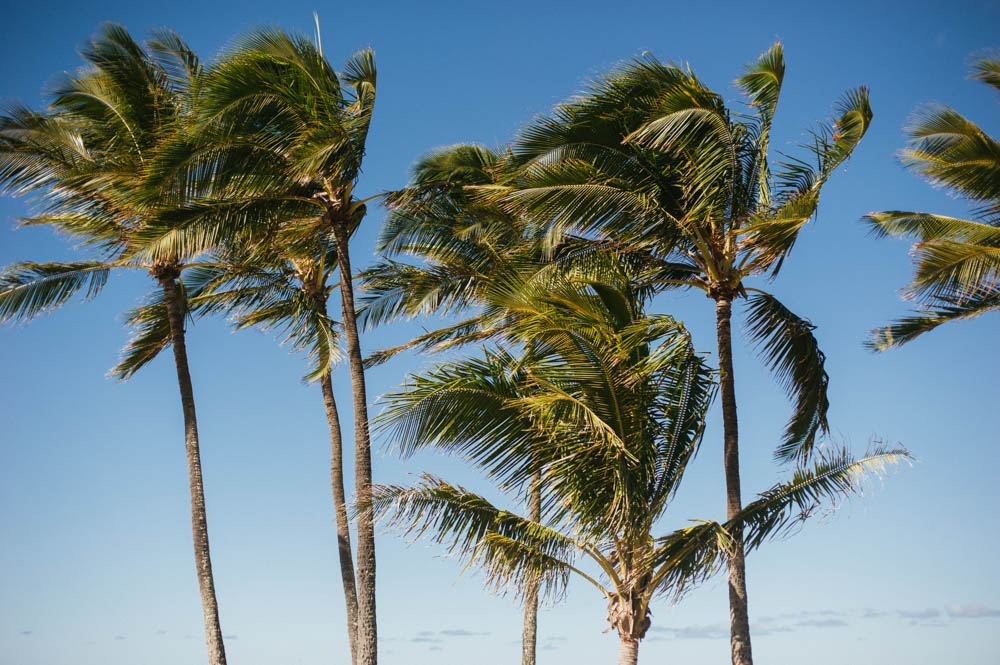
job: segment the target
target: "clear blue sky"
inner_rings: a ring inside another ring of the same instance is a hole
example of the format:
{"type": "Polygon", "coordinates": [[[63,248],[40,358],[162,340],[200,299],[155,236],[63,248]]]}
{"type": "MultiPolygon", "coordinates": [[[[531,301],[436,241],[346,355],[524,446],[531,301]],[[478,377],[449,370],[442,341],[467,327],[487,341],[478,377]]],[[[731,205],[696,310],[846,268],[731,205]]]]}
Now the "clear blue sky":
{"type": "MultiPolygon", "coordinates": [[[[997,315],[946,328],[897,351],[875,357],[860,347],[865,331],[906,311],[896,292],[911,275],[906,242],[872,240],[858,219],[873,209],[912,208],[963,216],[967,208],[904,171],[896,160],[905,119],[922,101],[946,101],[998,136],[1000,101],[986,86],[965,80],[970,54],[999,44],[1000,8],[996,2],[686,3],[663,2],[397,3],[205,2],[21,2],[5,9],[0,35],[0,96],[38,106],[46,80],[81,63],[75,49],[103,20],[119,21],[139,36],[153,26],[171,26],[209,60],[233,36],[264,23],[310,32],[313,10],[320,12],[325,50],[335,64],[359,47],[374,46],[380,71],[379,97],[361,192],[373,193],[405,184],[411,163],[428,148],[467,141],[495,144],[508,140],[527,120],[578,90],[586,78],[646,49],[664,60],[689,61],[703,78],[732,99],[739,68],[778,39],[784,41],[788,67],[773,146],[787,149],[850,86],[871,86],[875,123],[852,160],[828,185],[817,222],[805,231],[773,290],[794,310],[812,318],[829,361],[834,437],[861,452],[873,436],[905,444],[920,458],[821,522],[753,554],[749,561],[750,607],[758,662],[776,665],[995,663],[1000,661],[1000,605],[996,413],[1000,364],[997,315]]],[[[125,385],[104,378],[126,338],[119,313],[135,304],[149,285],[137,277],[115,279],[100,299],[0,333],[0,665],[193,665],[205,661],[199,604],[192,557],[180,408],[172,362],[165,356],[125,385]]],[[[189,345],[200,421],[214,566],[230,662],[240,665],[344,663],[346,651],[328,475],[328,442],[318,389],[300,384],[304,363],[257,332],[230,334],[223,321],[205,320],[190,328],[189,345]]],[[[378,539],[379,607],[383,664],[516,663],[521,616],[513,600],[488,596],[477,578],[429,544],[406,545],[388,533],[378,539]]],[[[698,665],[726,663],[727,590],[721,577],[673,607],[657,604],[642,659],[698,665]]],[[[782,394],[754,357],[740,346],[736,356],[743,442],[746,494],[771,486],[780,472],[769,459],[789,410],[782,394]]],[[[573,586],[569,598],[540,615],[540,663],[612,662],[618,640],[604,630],[604,603],[591,589],[573,586]]],[[[665,528],[722,515],[721,430],[717,408],[703,448],[665,528]]],[[[13,230],[24,203],[0,198],[0,265],[23,259],[52,260],[74,256],[66,242],[43,229],[13,230]]],[[[403,463],[378,450],[375,461],[376,481],[405,482],[409,473],[427,470],[476,487],[481,482],[459,462],[431,454],[403,463]]],[[[714,347],[709,302],[695,295],[659,300],[656,307],[684,319],[705,351],[714,347]]],[[[382,394],[434,359],[409,356],[370,372],[370,395],[382,394]]],[[[355,265],[369,264],[382,211],[375,208],[354,242],[355,265]]],[[[414,323],[365,335],[367,350],[404,341],[421,327],[414,323]]],[[[346,414],[351,389],[344,371],[338,371],[335,390],[346,414]]]]}

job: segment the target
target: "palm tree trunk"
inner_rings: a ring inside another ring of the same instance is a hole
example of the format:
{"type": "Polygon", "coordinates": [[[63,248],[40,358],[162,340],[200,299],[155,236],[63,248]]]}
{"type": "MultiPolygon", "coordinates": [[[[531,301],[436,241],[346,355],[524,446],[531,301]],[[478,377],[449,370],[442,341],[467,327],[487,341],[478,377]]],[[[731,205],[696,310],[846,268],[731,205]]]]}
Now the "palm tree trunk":
{"type": "Polygon", "coordinates": [[[340,567],[345,599],[347,625],[352,665],[357,663],[356,635],[358,602],[355,581],[350,532],[347,512],[344,482],[342,440],[339,417],[332,387],[331,374],[329,370],[321,377],[321,386],[330,433],[331,447],[331,483],[334,502],[340,567]]]}
{"type": "MultiPolygon", "coordinates": [[[[716,302],[717,328],[724,434],[724,460],[727,500],[727,519],[731,519],[742,509],[740,481],[737,409],[732,354],[731,325],[731,301],[727,298],[718,298],[716,302]]],[[[745,558],[741,531],[731,534],[735,540],[735,551],[729,561],[729,589],[731,636],[731,656],[733,665],[752,665],[752,661],[746,585],[745,558]]]]}
{"type": "Polygon", "coordinates": [[[637,665],[639,640],[635,638],[621,638],[618,662],[618,665],[637,665]]]}
{"type": "Polygon", "coordinates": [[[194,552],[204,619],[209,665],[226,665],[226,659],[220,623],[211,562],[197,423],[193,390],[186,352],[183,309],[179,287],[174,275],[167,275],[158,278],[163,289],[183,411],[185,428],[185,440],[191,500],[191,512],[194,552]]]}
{"type": "MultiPolygon", "coordinates": [[[[359,505],[370,505],[372,491],[372,471],[365,377],[356,318],[351,267],[349,253],[349,239],[347,220],[338,215],[330,215],[337,249],[341,281],[342,318],[345,332],[353,391],[356,494],[359,505]]],[[[370,512],[362,509],[357,516],[358,541],[356,567],[358,595],[357,632],[358,665],[377,665],[377,651],[376,596],[375,592],[376,570],[374,528],[370,512]]]]}
{"type": "MultiPolygon", "coordinates": [[[[537,578],[527,582],[525,593],[525,600],[524,621],[522,641],[522,665],[535,665],[536,659],[537,627],[537,620],[539,585],[537,578]]],[[[541,476],[539,472],[535,472],[531,478],[529,488],[529,519],[535,522],[541,522],[541,476]]]]}

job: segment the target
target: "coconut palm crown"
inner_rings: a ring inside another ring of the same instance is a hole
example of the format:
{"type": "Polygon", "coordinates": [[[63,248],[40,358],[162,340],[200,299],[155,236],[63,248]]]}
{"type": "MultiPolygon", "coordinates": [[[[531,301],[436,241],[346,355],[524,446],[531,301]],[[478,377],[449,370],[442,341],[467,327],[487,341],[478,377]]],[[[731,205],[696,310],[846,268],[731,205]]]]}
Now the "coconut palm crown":
{"type": "Polygon", "coordinates": [[[789,482],[773,487],[726,522],[706,521],[660,535],[657,523],[666,512],[701,441],[705,419],[715,388],[711,371],[683,328],[669,316],[647,316],[625,280],[613,285],[595,283],[496,290],[506,309],[519,311],[515,332],[528,344],[499,346],[480,357],[444,364],[411,379],[403,391],[390,395],[379,423],[405,456],[430,445],[462,453],[488,473],[506,493],[519,493],[533,474],[541,474],[545,490],[542,517],[536,520],[505,509],[478,494],[427,475],[415,487],[375,486],[371,510],[408,534],[428,536],[483,570],[494,589],[522,593],[530,580],[538,580],[547,595],[558,595],[574,575],[597,589],[607,601],[609,626],[620,635],[620,663],[636,663],[639,643],[651,625],[651,602],[658,596],[676,597],[714,572],[732,555],[734,530],[743,532],[745,548],[753,549],[811,513],[822,501],[855,491],[865,471],[877,471],[908,456],[904,450],[878,449],[859,461],[842,452],[820,456],[813,467],[800,469],[789,482]]]}

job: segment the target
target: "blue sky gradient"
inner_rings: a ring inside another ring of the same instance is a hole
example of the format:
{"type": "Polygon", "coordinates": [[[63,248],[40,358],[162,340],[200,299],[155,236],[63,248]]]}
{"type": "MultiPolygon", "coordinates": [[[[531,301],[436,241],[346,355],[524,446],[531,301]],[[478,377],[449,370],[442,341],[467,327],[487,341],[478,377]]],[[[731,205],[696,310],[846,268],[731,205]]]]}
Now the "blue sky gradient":
{"type": "MultiPolygon", "coordinates": [[[[995,574],[998,549],[996,468],[1000,467],[996,414],[1000,362],[996,315],[943,328],[901,349],[875,356],[860,347],[866,331],[907,311],[897,292],[912,274],[905,241],[873,240],[858,219],[871,210],[905,208],[965,216],[969,208],[904,171],[897,159],[906,118],[923,102],[946,101],[997,137],[1000,133],[997,95],[966,78],[971,54],[996,47],[1000,8],[996,2],[686,3],[657,2],[365,3],[250,2],[48,2],[7,7],[0,33],[0,96],[38,107],[46,81],[81,64],[76,48],[104,20],[120,21],[140,37],[151,27],[172,26],[208,61],[233,37],[256,26],[273,25],[312,33],[312,11],[319,11],[325,52],[335,65],[361,46],[374,46],[379,68],[379,96],[360,193],[365,195],[404,185],[414,159],[432,147],[471,141],[495,146],[617,62],[647,50],[663,60],[689,61],[700,76],[734,102],[740,69],[776,40],[784,41],[788,71],[771,146],[791,152],[809,124],[829,116],[835,99],[851,86],[870,85],[875,122],[854,157],[827,185],[817,220],[805,232],[771,289],[794,311],[811,318],[829,360],[834,443],[862,452],[873,438],[904,444],[919,458],[821,521],[752,555],[747,563],[756,660],[773,665],[996,663],[1000,657],[1000,581],[995,574]]],[[[30,324],[0,328],[0,665],[193,665],[205,661],[200,609],[192,557],[181,415],[173,364],[164,356],[126,384],[105,378],[126,338],[120,313],[135,305],[150,285],[139,275],[115,278],[97,301],[67,307],[30,324]]],[[[344,663],[347,652],[329,485],[329,445],[318,387],[301,384],[305,363],[259,332],[231,333],[220,319],[189,326],[188,343],[198,409],[216,582],[230,662],[240,665],[344,663]]],[[[520,611],[513,599],[488,596],[477,576],[433,546],[382,534],[378,541],[378,591],[383,664],[513,663],[519,658],[520,611]]],[[[672,607],[658,603],[641,659],[709,665],[728,659],[726,586],[721,576],[672,607]]],[[[752,353],[739,343],[735,349],[746,499],[782,477],[770,455],[790,412],[783,393],[752,353]]],[[[618,641],[604,630],[605,603],[592,589],[573,585],[566,600],[540,613],[540,663],[612,662],[618,641]]],[[[724,515],[720,416],[717,404],[704,445],[662,529],[724,515]]],[[[45,229],[13,229],[26,203],[1,198],[0,264],[77,256],[67,242],[45,229]]],[[[406,482],[412,473],[428,471],[476,488],[486,485],[460,461],[431,453],[403,462],[379,444],[375,457],[376,482],[406,482]]],[[[701,350],[714,349],[713,309],[699,294],[660,297],[652,310],[672,313],[689,325],[701,350]]],[[[370,372],[369,395],[384,394],[436,358],[409,355],[370,372]]],[[[352,245],[357,268],[371,263],[383,210],[374,206],[352,245]]],[[[415,322],[365,333],[367,351],[403,342],[435,322],[415,322]]],[[[344,367],[334,379],[342,413],[349,418],[350,384],[344,367]]]]}

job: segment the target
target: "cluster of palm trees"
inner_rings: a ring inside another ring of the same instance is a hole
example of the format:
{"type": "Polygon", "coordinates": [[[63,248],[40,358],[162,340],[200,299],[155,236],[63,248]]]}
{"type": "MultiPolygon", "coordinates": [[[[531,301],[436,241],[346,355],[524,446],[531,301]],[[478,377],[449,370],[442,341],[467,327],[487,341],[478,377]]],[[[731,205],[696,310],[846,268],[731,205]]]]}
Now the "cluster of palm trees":
{"type": "MultiPolygon", "coordinates": [[[[782,47],[776,44],[746,68],[738,83],[749,105],[734,112],[690,70],[645,57],[628,61],[497,149],[464,144],[433,152],[418,163],[407,187],[362,198],[356,193],[376,96],[374,53],[357,52],[338,73],[324,56],[321,41],[276,30],[259,30],[237,41],[216,63],[205,67],[177,34],[161,30],[141,45],[122,26],[105,25],[82,53],[90,68],[59,82],[45,111],[10,106],[0,118],[0,187],[10,195],[33,197],[37,212],[24,223],[48,225],[79,241],[88,259],[70,263],[20,263],[0,272],[0,321],[26,321],[78,297],[94,298],[114,271],[144,271],[155,283],[146,301],[125,317],[134,334],[113,373],[125,380],[169,346],[173,351],[184,418],[195,556],[210,665],[227,662],[212,574],[194,394],[186,350],[186,319],[225,315],[235,327],[271,330],[310,360],[306,379],[319,383],[330,433],[331,482],[352,664],[377,663],[374,527],[376,521],[436,540],[481,568],[496,591],[513,591],[525,601],[522,663],[534,665],[538,598],[559,596],[574,576],[594,586],[608,603],[608,623],[620,638],[620,663],[635,663],[655,597],[676,597],[723,568],[728,570],[733,665],[752,664],[744,556],[828,503],[857,490],[864,477],[908,457],[906,450],[874,446],[860,458],[818,443],[828,431],[827,371],[810,322],[752,283],[776,276],[803,226],[815,217],[822,187],[860,143],[873,117],[865,88],[846,93],[830,123],[814,129],[800,156],[769,160],[769,137],[785,71],[782,47]],[[430,445],[462,455],[481,470],[511,503],[501,507],[475,492],[429,475],[410,487],[373,484],[365,367],[406,350],[436,351],[474,345],[479,351],[409,378],[374,424],[404,457],[430,445]],[[789,395],[793,413],[773,454],[790,476],[743,503],[730,318],[741,300],[747,317],[747,337],[789,395]],[[657,528],[699,446],[717,386],[721,393],[727,515],[665,534],[657,528]],[[713,368],[679,321],[650,309],[661,291],[699,289],[716,304],[718,366],[713,368]],[[358,327],[435,314],[449,322],[399,347],[362,354],[358,327]],[[353,388],[354,497],[347,499],[341,425],[330,374],[345,349],[353,388]],[[374,199],[388,207],[375,266],[352,269],[349,242],[374,199]],[[340,322],[328,310],[333,290],[340,290],[340,322]]],[[[977,222],[903,211],[871,214],[881,233],[918,235],[918,274],[911,291],[935,307],[874,334],[878,348],[904,342],[942,322],[999,307],[1000,146],[953,110],[939,108],[918,123],[907,161],[922,173],[981,204],[977,222]]],[[[981,79],[1000,88],[1000,61],[983,61],[977,70],[981,79]]]]}

